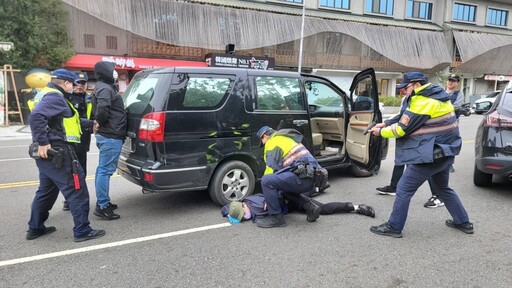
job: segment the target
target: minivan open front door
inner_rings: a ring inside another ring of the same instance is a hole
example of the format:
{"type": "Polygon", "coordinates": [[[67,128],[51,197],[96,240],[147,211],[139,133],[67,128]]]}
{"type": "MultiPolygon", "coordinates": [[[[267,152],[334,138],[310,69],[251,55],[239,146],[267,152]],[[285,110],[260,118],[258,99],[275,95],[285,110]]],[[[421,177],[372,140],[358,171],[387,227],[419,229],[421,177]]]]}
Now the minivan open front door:
{"type": "Polygon", "coordinates": [[[364,130],[373,122],[382,123],[382,115],[379,107],[378,90],[375,72],[371,67],[359,73],[355,76],[350,88],[350,94],[351,108],[347,130],[346,145],[346,149],[347,153],[351,159],[351,164],[372,173],[376,172],[380,168],[380,164],[382,155],[382,138],[374,136],[371,133],[363,134],[364,130]]]}

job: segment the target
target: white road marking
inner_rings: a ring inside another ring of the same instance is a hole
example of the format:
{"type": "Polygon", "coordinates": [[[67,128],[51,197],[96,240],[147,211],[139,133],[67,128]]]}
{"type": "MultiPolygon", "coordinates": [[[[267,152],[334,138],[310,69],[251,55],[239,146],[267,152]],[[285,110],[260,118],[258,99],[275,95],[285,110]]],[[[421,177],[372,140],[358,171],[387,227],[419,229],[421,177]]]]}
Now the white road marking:
{"type": "Polygon", "coordinates": [[[0,267],[41,260],[58,257],[75,254],[110,248],[120,246],[154,240],[176,236],[181,235],[203,231],[231,226],[231,223],[223,223],[219,224],[188,229],[184,230],[149,236],[119,241],[74,249],[39,255],[15,259],[3,261],[0,261],[0,267]]]}

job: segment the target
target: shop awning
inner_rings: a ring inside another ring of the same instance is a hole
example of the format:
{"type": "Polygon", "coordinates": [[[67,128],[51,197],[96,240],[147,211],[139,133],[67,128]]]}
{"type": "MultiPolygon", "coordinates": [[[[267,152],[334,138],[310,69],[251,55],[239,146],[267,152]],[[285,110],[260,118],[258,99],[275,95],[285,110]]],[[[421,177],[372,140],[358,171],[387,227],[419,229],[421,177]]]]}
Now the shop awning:
{"type": "Polygon", "coordinates": [[[116,56],[95,55],[89,54],[77,54],[64,64],[66,68],[80,68],[93,70],[95,64],[100,61],[109,61],[116,64],[116,69],[131,70],[136,70],[136,71],[148,69],[168,67],[176,67],[180,66],[193,67],[205,67],[207,66],[206,62],[202,62],[178,60],[161,59],[147,58],[116,56]]]}

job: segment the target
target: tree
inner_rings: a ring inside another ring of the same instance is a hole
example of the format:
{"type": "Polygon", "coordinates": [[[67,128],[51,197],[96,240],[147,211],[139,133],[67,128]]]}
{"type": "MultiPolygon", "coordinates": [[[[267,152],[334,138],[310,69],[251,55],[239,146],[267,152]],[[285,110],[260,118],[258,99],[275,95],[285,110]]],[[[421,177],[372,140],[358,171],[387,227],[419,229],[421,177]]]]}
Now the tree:
{"type": "Polygon", "coordinates": [[[0,51],[0,64],[12,64],[13,68],[26,70],[37,67],[53,70],[59,67],[73,55],[73,49],[72,42],[68,35],[69,18],[61,0],[0,0],[0,19],[2,19],[0,26],[0,41],[6,41],[14,43],[14,49],[7,52],[0,51]]]}

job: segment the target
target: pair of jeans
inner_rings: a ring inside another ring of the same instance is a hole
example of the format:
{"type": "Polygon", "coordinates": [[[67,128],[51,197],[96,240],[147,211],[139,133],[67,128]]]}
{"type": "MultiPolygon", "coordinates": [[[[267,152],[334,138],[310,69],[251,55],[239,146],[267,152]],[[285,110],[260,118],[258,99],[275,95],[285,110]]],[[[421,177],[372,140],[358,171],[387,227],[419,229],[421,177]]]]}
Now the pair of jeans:
{"type": "Polygon", "coordinates": [[[116,170],[121,151],[123,140],[105,137],[96,133],[96,144],[99,150],[99,162],[96,170],[95,181],[97,204],[102,209],[107,207],[110,200],[109,194],[110,178],[116,170]]]}
{"type": "Polygon", "coordinates": [[[405,225],[408,213],[410,201],[417,190],[424,182],[428,180],[433,194],[438,196],[445,204],[445,206],[453,218],[454,224],[461,224],[469,221],[468,215],[460,199],[454,190],[448,186],[449,178],[449,170],[454,161],[454,156],[449,156],[433,163],[421,164],[409,164],[403,175],[398,183],[395,201],[393,206],[393,210],[388,221],[388,225],[392,228],[401,231],[405,225]]]}

